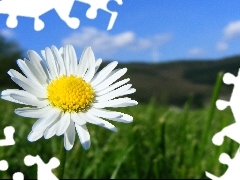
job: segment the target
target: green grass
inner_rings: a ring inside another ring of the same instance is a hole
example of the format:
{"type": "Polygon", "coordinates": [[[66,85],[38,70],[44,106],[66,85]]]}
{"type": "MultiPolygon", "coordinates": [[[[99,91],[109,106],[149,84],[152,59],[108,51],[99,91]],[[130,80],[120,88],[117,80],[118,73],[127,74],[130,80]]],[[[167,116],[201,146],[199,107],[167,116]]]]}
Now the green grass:
{"type": "MultiPolygon", "coordinates": [[[[234,118],[229,108],[223,111],[218,111],[214,105],[220,91],[222,74],[219,74],[212,98],[211,104],[207,107],[200,109],[191,109],[192,96],[191,95],[183,108],[158,106],[153,99],[147,104],[140,104],[134,107],[122,108],[118,108],[119,111],[132,115],[134,119],[133,123],[127,124],[113,122],[119,131],[115,133],[98,126],[88,124],[88,128],[91,136],[91,146],[89,150],[85,151],[81,146],[77,134],[73,149],[67,152],[66,157],[66,165],[64,175],[64,179],[73,178],[77,179],[84,178],[155,178],[163,179],[168,178],[206,178],[205,170],[219,177],[226,171],[227,167],[218,161],[219,155],[224,152],[233,157],[237,150],[239,145],[230,139],[226,138],[222,146],[216,146],[211,142],[212,137],[224,127],[234,122],[234,118]]],[[[4,159],[8,161],[9,167],[7,171],[0,171],[0,178],[12,178],[12,174],[16,172],[23,172],[25,179],[32,178],[37,178],[37,165],[29,167],[25,166],[23,160],[26,155],[40,156],[46,164],[54,156],[59,158],[61,146],[63,146],[61,137],[55,136],[47,141],[43,138],[35,142],[27,142],[27,136],[30,131],[35,119],[25,118],[18,116],[14,114],[14,109],[23,106],[6,101],[0,100],[0,135],[0,139],[4,139],[3,130],[6,126],[13,126],[16,130],[14,137],[16,144],[13,146],[5,146],[0,148],[0,160],[4,159]]],[[[52,171],[57,175],[58,168],[52,171]]]]}

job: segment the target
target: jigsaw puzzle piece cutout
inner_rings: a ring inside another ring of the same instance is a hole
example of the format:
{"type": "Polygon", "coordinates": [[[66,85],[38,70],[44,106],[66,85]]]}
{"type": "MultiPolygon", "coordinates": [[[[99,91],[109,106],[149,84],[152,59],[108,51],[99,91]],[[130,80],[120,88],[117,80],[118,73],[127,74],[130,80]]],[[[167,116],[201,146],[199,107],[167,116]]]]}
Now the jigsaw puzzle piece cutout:
{"type": "Polygon", "coordinates": [[[6,22],[6,25],[11,28],[15,28],[18,24],[17,16],[27,17],[32,18],[34,18],[34,29],[37,31],[42,30],[44,27],[44,22],[38,18],[40,16],[54,8],[54,1],[40,0],[14,0],[3,0],[1,1],[0,2],[0,13],[9,15],[6,22]]]}
{"type": "Polygon", "coordinates": [[[0,140],[0,146],[7,146],[14,145],[15,143],[14,138],[13,140],[13,135],[15,131],[15,130],[12,126],[8,126],[4,128],[4,131],[5,139],[0,140]]]}
{"type": "Polygon", "coordinates": [[[240,179],[240,173],[239,169],[240,159],[240,149],[238,149],[236,154],[234,158],[232,160],[229,155],[225,153],[222,153],[219,158],[219,161],[223,164],[229,165],[228,166],[228,168],[226,172],[220,177],[215,177],[217,176],[210,174],[212,173],[205,172],[206,176],[211,179],[214,180],[225,180],[236,179],[240,179]]]}
{"type": "Polygon", "coordinates": [[[110,0],[107,5],[107,9],[110,11],[114,12],[118,12],[118,10],[120,7],[121,4],[122,6],[123,2],[122,0],[117,1],[119,0],[110,0]]]}
{"type": "Polygon", "coordinates": [[[11,28],[15,28],[18,24],[17,16],[20,16],[34,18],[34,28],[37,32],[43,29],[45,25],[44,23],[39,17],[49,11],[53,9],[55,9],[61,19],[70,27],[75,29],[79,26],[80,22],[78,18],[70,17],[69,16],[70,13],[74,2],[74,0],[50,0],[52,1],[46,0],[4,0],[0,1],[0,14],[7,14],[9,15],[6,22],[6,25],[11,28]]]}
{"type": "MultiPolygon", "coordinates": [[[[223,77],[223,82],[228,85],[233,84],[233,88],[231,96],[229,101],[219,100],[216,101],[216,105],[219,110],[223,110],[227,108],[228,106],[230,107],[236,122],[224,128],[213,136],[212,141],[214,144],[219,146],[223,144],[224,138],[225,136],[231,139],[240,144],[240,113],[239,109],[240,91],[240,68],[237,76],[232,75],[234,74],[229,73],[225,73],[223,77]]],[[[240,179],[240,173],[239,169],[240,159],[240,148],[239,148],[234,158],[232,160],[229,155],[223,152],[219,158],[219,161],[223,164],[229,165],[228,166],[228,168],[226,172],[221,177],[217,177],[214,175],[207,172],[205,172],[206,176],[212,179],[213,180],[223,180],[236,179],[240,179]]]]}
{"type": "Polygon", "coordinates": [[[42,30],[45,26],[44,22],[40,19],[37,17],[34,19],[34,28],[37,32],[38,31],[42,30]]]}
{"type": "Polygon", "coordinates": [[[213,144],[214,144],[218,146],[222,145],[224,140],[225,135],[227,137],[228,137],[236,142],[240,144],[240,123],[234,123],[224,128],[219,132],[214,135],[212,139],[213,144]]]}
{"type": "MultiPolygon", "coordinates": [[[[110,17],[109,23],[107,29],[108,30],[112,29],[113,26],[117,17],[118,13],[113,11],[110,11],[107,6],[110,0],[76,0],[83,3],[91,5],[89,6],[91,7],[87,10],[86,15],[89,19],[95,19],[97,16],[97,11],[100,9],[107,12],[111,14],[111,19],[110,17]]],[[[124,4],[123,3],[122,0],[113,0],[115,1],[120,5],[124,4]]]]}
{"type": "Polygon", "coordinates": [[[229,101],[219,100],[216,101],[216,105],[219,110],[223,110],[227,108],[228,106],[230,107],[234,117],[235,121],[240,123],[240,113],[239,109],[240,91],[240,70],[239,68],[238,76],[234,76],[233,74],[229,73],[225,73],[223,77],[223,82],[228,85],[232,84],[234,85],[231,96],[229,101]]]}
{"type": "Polygon", "coordinates": [[[80,20],[78,18],[74,17],[69,17],[71,11],[74,3],[76,1],[74,0],[60,0],[62,1],[57,1],[57,3],[55,3],[55,9],[59,16],[70,28],[74,29],[78,28],[80,24],[80,20]]]}
{"type": "Polygon", "coordinates": [[[8,17],[6,21],[6,25],[10,28],[15,28],[18,24],[17,17],[18,16],[11,13],[12,11],[14,14],[13,10],[10,9],[13,7],[9,7],[14,4],[10,4],[9,1],[3,0],[1,0],[0,3],[0,13],[3,14],[8,14],[8,17]]]}
{"type": "Polygon", "coordinates": [[[223,110],[227,108],[229,105],[230,107],[230,103],[228,101],[222,100],[217,100],[216,102],[216,106],[219,110],[223,110]]]}
{"type": "Polygon", "coordinates": [[[37,164],[38,168],[37,173],[38,180],[44,180],[49,179],[54,180],[58,180],[58,178],[52,173],[52,169],[53,169],[59,166],[60,165],[60,161],[56,158],[55,157],[51,158],[49,162],[46,165],[38,155],[36,156],[27,155],[24,159],[24,161],[25,165],[30,166],[37,164]]]}
{"type": "Polygon", "coordinates": [[[14,28],[17,27],[18,23],[17,18],[17,16],[9,15],[6,21],[6,25],[10,28],[14,28]]]}
{"type": "Polygon", "coordinates": [[[12,177],[13,177],[13,180],[24,180],[24,176],[21,172],[18,172],[14,173],[12,177]]]}
{"type": "Polygon", "coordinates": [[[1,160],[0,163],[0,171],[6,171],[8,168],[8,162],[5,160],[1,160]]]}
{"type": "Polygon", "coordinates": [[[237,77],[230,73],[225,73],[223,77],[223,82],[228,85],[233,84],[235,83],[237,78],[235,78],[237,77]]]}

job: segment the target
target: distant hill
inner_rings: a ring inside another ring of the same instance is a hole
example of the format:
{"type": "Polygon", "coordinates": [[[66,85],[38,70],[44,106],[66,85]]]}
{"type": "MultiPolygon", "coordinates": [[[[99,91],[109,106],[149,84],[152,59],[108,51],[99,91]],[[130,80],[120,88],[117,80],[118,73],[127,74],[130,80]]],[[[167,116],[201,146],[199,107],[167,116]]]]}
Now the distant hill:
{"type": "MultiPolygon", "coordinates": [[[[213,88],[218,72],[230,72],[236,75],[240,66],[240,56],[235,56],[217,60],[183,60],[161,63],[121,63],[116,67],[119,68],[128,67],[128,72],[122,78],[130,77],[130,82],[137,91],[129,97],[135,99],[141,103],[148,103],[153,96],[159,105],[170,105],[182,107],[192,93],[193,97],[193,105],[196,107],[204,107],[211,99],[213,88]]],[[[9,76],[5,73],[8,69],[13,68],[21,72],[14,62],[15,67],[12,66],[6,70],[1,67],[0,68],[0,77],[5,80],[1,82],[1,89],[10,88],[19,88],[11,80],[9,76]]],[[[233,86],[223,84],[221,92],[221,98],[228,99],[233,86]]],[[[109,62],[104,62],[100,68],[102,68],[109,62]]]]}
{"type": "MultiPolygon", "coordinates": [[[[207,104],[211,99],[213,89],[217,76],[218,72],[230,72],[235,75],[237,75],[238,70],[240,67],[240,56],[236,56],[217,60],[196,60],[178,61],[162,63],[153,64],[141,63],[132,63],[120,64],[119,67],[128,67],[128,73],[123,77],[130,77],[130,81],[137,90],[135,94],[131,95],[131,97],[141,102],[148,102],[152,96],[154,97],[158,104],[181,106],[186,102],[190,94],[194,95],[193,102],[194,107],[201,107],[207,104]]],[[[221,98],[225,99],[229,99],[230,94],[233,86],[223,84],[221,91],[221,98]]]]}

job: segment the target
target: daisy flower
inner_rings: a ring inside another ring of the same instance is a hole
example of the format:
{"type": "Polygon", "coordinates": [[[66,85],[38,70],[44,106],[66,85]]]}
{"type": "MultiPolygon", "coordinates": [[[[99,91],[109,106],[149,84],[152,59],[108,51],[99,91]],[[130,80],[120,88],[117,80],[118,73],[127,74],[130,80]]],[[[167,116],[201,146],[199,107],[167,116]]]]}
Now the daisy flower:
{"type": "Polygon", "coordinates": [[[133,121],[133,117],[129,115],[120,112],[108,110],[104,108],[114,107],[112,108],[137,105],[137,101],[122,96],[133,93],[136,91],[131,84],[125,84],[131,79],[127,78],[117,82],[115,82],[127,72],[127,68],[115,69],[118,63],[117,61],[111,62],[99,72],[97,71],[103,59],[95,59],[94,54],[91,47],[87,47],[82,54],[80,61],[78,61],[73,46],[69,45],[59,49],[54,46],[41,51],[44,60],[33,50],[28,51],[28,55],[29,59],[17,60],[17,63],[25,76],[13,69],[9,70],[8,73],[13,81],[20,86],[24,90],[14,89],[9,89],[2,91],[0,98],[13,102],[34,107],[25,107],[16,109],[15,113],[23,117],[38,118],[38,120],[33,124],[32,129],[27,138],[31,142],[38,140],[43,136],[47,140],[55,135],[59,136],[63,135],[65,149],[69,150],[73,147],[75,138],[75,128],[81,143],[84,149],[90,148],[90,136],[86,124],[89,123],[97,125],[116,132],[117,128],[112,124],[104,119],[118,122],[129,123],[133,121]]]}

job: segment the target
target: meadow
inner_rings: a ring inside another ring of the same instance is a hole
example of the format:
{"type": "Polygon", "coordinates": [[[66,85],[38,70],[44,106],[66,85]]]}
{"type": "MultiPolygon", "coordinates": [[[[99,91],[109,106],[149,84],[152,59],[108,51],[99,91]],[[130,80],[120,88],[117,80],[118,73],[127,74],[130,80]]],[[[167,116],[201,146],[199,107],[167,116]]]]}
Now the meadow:
{"type": "MultiPolygon", "coordinates": [[[[218,176],[222,175],[226,170],[227,166],[222,164],[218,161],[219,155],[224,152],[228,153],[232,158],[236,152],[239,145],[230,139],[226,138],[222,146],[215,146],[211,141],[214,134],[218,132],[224,127],[234,122],[230,107],[220,112],[215,106],[215,102],[218,98],[222,82],[222,74],[220,74],[215,85],[209,105],[203,108],[197,109],[192,108],[192,102],[193,96],[190,95],[183,107],[165,106],[158,105],[154,99],[149,99],[149,103],[140,103],[136,107],[116,108],[120,111],[132,115],[134,119],[133,123],[127,124],[112,122],[118,129],[117,133],[112,132],[101,127],[90,124],[87,125],[91,136],[91,146],[89,150],[84,150],[81,146],[77,134],[73,149],[67,152],[66,159],[66,164],[64,174],[64,179],[101,178],[109,178],[113,179],[118,178],[156,178],[160,179],[173,178],[196,178],[207,179],[204,172],[207,171],[218,176]]],[[[35,142],[28,142],[27,136],[30,131],[32,126],[36,119],[26,118],[21,117],[14,114],[14,109],[23,106],[2,100],[0,100],[0,126],[2,130],[0,133],[0,138],[4,139],[3,130],[6,126],[13,126],[15,129],[14,137],[16,144],[12,146],[5,146],[0,148],[0,160],[4,159],[8,161],[9,167],[7,171],[0,171],[0,178],[11,178],[15,172],[23,172],[25,179],[37,177],[37,166],[35,165],[29,167],[24,164],[23,160],[26,155],[40,156],[46,164],[53,157],[59,157],[60,150],[63,146],[61,137],[55,136],[47,140],[43,138],[35,142]]],[[[57,175],[58,167],[52,171],[57,175]]]]}

